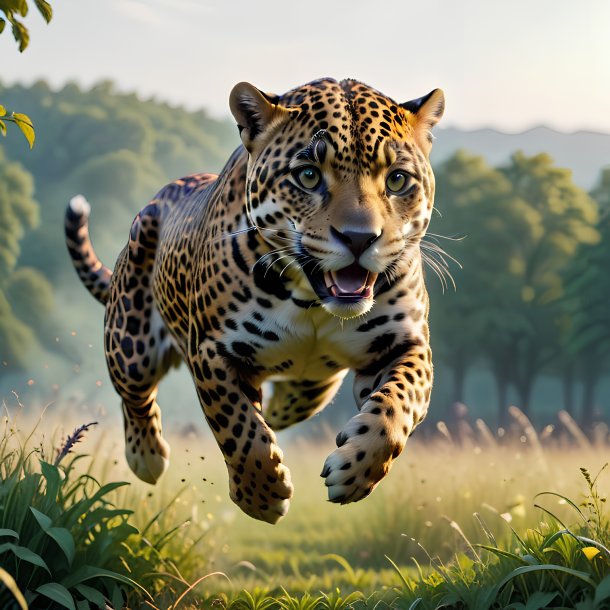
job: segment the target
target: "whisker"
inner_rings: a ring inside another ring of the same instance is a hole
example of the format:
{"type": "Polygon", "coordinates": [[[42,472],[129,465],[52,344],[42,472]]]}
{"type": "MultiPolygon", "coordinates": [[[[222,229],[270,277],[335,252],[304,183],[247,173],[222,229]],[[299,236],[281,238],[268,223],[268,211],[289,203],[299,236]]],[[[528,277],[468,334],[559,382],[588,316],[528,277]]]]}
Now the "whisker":
{"type": "Polygon", "coordinates": [[[422,248],[422,254],[425,252],[429,258],[433,258],[435,260],[446,269],[449,270],[450,268],[449,264],[445,258],[445,256],[453,262],[462,270],[462,264],[450,255],[445,252],[439,251],[435,249],[429,248],[422,248]]]}
{"type": "Polygon", "coordinates": [[[257,228],[253,226],[244,229],[238,230],[220,235],[212,239],[213,243],[241,234],[251,232],[257,228]]]}
{"type": "Polygon", "coordinates": [[[441,284],[443,295],[445,291],[447,287],[447,282],[442,271],[439,268],[434,262],[425,257],[422,258],[427,265],[435,274],[438,278],[441,284]]]}
{"type": "Polygon", "coordinates": [[[442,263],[437,259],[426,255],[425,260],[429,267],[434,269],[438,276],[439,274],[443,276],[442,282],[444,286],[448,288],[448,284],[447,280],[451,282],[454,290],[458,290],[454,279],[445,261],[443,259],[442,263]]]}
{"type": "Polygon", "coordinates": [[[254,262],[253,268],[260,263],[266,258],[275,254],[278,254],[284,252],[289,252],[291,248],[278,248],[267,252],[259,257],[255,263],[254,262]]]}
{"type": "Polygon", "coordinates": [[[443,239],[451,241],[463,241],[467,237],[466,235],[454,236],[448,236],[429,232],[425,234],[424,241],[426,237],[431,237],[436,239],[434,240],[443,239]]]}
{"type": "Polygon", "coordinates": [[[261,256],[253,265],[251,269],[252,273],[259,263],[260,265],[265,267],[265,278],[269,269],[279,260],[285,256],[292,254],[291,248],[279,248],[266,253],[261,256]],[[270,257],[280,254],[283,255],[274,260],[270,257]]]}
{"type": "Polygon", "coordinates": [[[283,273],[293,264],[296,263],[298,264],[296,260],[293,259],[285,266],[279,274],[279,277],[282,277],[283,273]]]}
{"type": "Polygon", "coordinates": [[[283,235],[277,235],[273,237],[276,239],[281,239],[285,241],[291,241],[294,243],[298,243],[300,239],[300,235],[297,231],[290,229],[275,229],[264,227],[260,227],[254,224],[246,228],[223,234],[214,238],[213,242],[219,241],[256,230],[277,233],[284,233],[288,234],[292,233],[296,237],[290,237],[283,235]]]}

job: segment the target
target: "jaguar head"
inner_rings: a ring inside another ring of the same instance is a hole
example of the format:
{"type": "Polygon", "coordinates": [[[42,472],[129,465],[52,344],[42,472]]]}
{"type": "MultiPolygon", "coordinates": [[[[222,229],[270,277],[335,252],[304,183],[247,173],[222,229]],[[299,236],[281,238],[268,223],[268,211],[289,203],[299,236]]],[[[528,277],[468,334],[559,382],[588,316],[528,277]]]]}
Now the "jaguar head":
{"type": "Polygon", "coordinates": [[[231,94],[230,107],[239,127],[242,141],[249,154],[246,189],[250,220],[270,248],[268,262],[307,277],[312,290],[328,312],[343,319],[365,314],[373,307],[376,293],[402,276],[419,256],[419,243],[429,224],[434,198],[434,179],[429,160],[432,139],[431,130],[444,113],[444,94],[439,88],[421,98],[400,105],[359,81],[323,79],[293,90],[282,96],[266,94],[246,82],[236,85],[231,94]]]}

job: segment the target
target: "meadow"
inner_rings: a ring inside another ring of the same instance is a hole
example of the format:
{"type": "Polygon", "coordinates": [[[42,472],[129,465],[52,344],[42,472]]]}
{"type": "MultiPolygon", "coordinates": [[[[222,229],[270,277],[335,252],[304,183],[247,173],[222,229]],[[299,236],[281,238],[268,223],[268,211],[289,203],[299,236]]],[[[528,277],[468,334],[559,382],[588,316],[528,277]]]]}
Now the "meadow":
{"type": "MultiPolygon", "coordinates": [[[[46,539],[28,514],[20,526],[35,533],[20,533],[19,543],[43,558],[50,553],[49,568],[54,571],[61,539],[48,533],[51,526],[72,531],[78,562],[108,560],[87,580],[75,585],[67,570],[52,583],[58,586],[31,597],[37,582],[28,571],[30,608],[96,608],[103,598],[108,607],[151,608],[376,608],[604,608],[610,593],[610,563],[608,520],[600,490],[606,488],[607,429],[599,428],[593,443],[571,422],[560,430],[545,429],[539,436],[515,408],[511,425],[500,437],[479,421],[471,429],[463,422],[460,438],[454,438],[443,424],[413,439],[386,479],[366,501],[343,507],[328,503],[319,470],[334,442],[330,433],[317,441],[285,441],[285,461],[292,470],[295,492],[289,514],[274,527],[243,515],[228,499],[227,478],[220,454],[210,439],[193,434],[170,437],[173,463],[156,488],[139,482],[130,474],[123,456],[122,430],[90,426],[65,445],[70,426],[47,412],[36,425],[25,407],[6,409],[1,461],[0,536],[19,529],[7,514],[8,498],[34,513],[46,539]],[[22,471],[14,484],[36,475],[40,487],[29,496],[9,490],[9,467],[17,454],[24,455],[22,471]],[[54,483],[70,492],[54,491],[56,512],[47,524],[39,515],[54,483]],[[62,473],[55,483],[49,466],[39,467],[42,459],[62,473]],[[75,533],[89,519],[95,519],[83,537],[75,533]],[[71,525],[62,522],[62,513],[75,515],[71,525]],[[71,600],[58,594],[66,588],[71,600]]],[[[20,607],[3,591],[2,608],[20,607]]],[[[35,572],[44,570],[30,557],[20,556],[35,572]]],[[[4,567],[10,556],[5,543],[0,549],[4,567]]]]}

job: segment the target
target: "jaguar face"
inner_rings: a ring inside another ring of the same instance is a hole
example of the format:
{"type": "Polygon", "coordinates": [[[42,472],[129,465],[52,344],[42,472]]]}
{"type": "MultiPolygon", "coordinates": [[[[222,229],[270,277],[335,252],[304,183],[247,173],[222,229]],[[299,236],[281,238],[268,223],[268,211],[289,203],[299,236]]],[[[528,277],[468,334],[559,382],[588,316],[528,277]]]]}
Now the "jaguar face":
{"type": "Polygon", "coordinates": [[[445,105],[441,90],[435,90],[423,98],[399,105],[368,86],[353,80],[337,82],[326,78],[294,90],[281,97],[267,95],[245,83],[236,86],[231,95],[231,107],[239,125],[243,142],[250,154],[247,183],[250,220],[270,247],[269,264],[275,263],[287,272],[304,274],[323,307],[336,317],[349,318],[365,314],[373,307],[376,293],[403,273],[417,252],[420,239],[425,234],[433,207],[434,181],[428,158],[431,145],[430,129],[441,117],[445,105]]]}

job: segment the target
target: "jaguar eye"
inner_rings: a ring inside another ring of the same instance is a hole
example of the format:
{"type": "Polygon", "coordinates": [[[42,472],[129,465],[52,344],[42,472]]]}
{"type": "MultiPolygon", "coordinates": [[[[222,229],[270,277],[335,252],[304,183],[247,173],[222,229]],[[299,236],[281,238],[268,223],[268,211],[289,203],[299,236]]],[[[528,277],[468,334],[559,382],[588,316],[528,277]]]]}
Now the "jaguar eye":
{"type": "Polygon", "coordinates": [[[313,190],[321,183],[321,173],[315,166],[307,166],[295,171],[294,176],[300,186],[307,190],[313,190]]]}
{"type": "Polygon", "coordinates": [[[386,188],[389,193],[396,195],[405,193],[412,181],[412,177],[408,173],[399,170],[391,173],[386,180],[386,188]]]}

